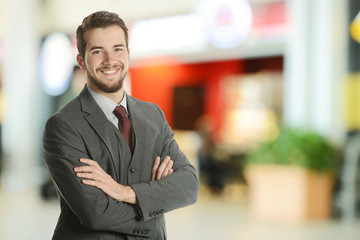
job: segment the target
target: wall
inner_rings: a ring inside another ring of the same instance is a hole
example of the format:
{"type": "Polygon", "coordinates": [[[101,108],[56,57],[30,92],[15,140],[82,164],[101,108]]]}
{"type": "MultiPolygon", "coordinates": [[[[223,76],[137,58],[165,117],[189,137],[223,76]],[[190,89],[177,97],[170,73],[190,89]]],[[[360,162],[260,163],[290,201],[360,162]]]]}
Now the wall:
{"type": "MultiPolygon", "coordinates": [[[[233,74],[240,74],[243,70],[243,62],[238,60],[185,64],[174,63],[170,65],[165,63],[174,62],[170,59],[163,59],[162,63],[156,65],[140,67],[135,67],[130,69],[130,73],[132,85],[132,95],[144,101],[149,101],[158,104],[163,110],[170,125],[172,126],[173,118],[173,111],[172,107],[173,101],[173,88],[176,86],[186,86],[203,85],[205,88],[205,107],[204,112],[213,118],[215,131],[219,130],[222,124],[223,103],[224,99],[221,92],[221,81],[225,76],[233,74]]],[[[147,60],[151,62],[155,60],[147,60]]]]}

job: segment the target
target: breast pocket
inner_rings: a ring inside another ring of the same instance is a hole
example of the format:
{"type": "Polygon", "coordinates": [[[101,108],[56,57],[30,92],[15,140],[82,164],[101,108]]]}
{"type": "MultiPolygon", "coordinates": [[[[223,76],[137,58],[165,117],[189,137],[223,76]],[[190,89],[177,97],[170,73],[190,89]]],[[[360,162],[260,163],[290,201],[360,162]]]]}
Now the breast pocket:
{"type": "Polygon", "coordinates": [[[160,138],[153,138],[155,139],[151,139],[151,141],[147,144],[146,148],[147,150],[147,154],[149,157],[150,155],[152,159],[156,159],[154,158],[161,155],[162,147],[162,139],[160,138]]]}
{"type": "Polygon", "coordinates": [[[147,128],[146,141],[146,150],[147,148],[146,155],[149,157],[154,160],[156,156],[160,156],[162,151],[162,147],[163,141],[161,132],[157,127],[150,124],[149,124],[147,128]]]}

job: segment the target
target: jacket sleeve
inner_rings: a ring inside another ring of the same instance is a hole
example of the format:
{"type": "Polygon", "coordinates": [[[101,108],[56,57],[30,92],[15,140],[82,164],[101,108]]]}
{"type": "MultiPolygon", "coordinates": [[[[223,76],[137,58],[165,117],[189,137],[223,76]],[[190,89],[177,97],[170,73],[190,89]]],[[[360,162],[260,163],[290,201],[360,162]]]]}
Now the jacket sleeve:
{"type": "Polygon", "coordinates": [[[45,129],[43,139],[44,157],[47,167],[60,195],[65,201],[83,225],[91,229],[118,232],[123,234],[152,237],[156,236],[154,223],[146,222],[138,216],[138,212],[135,206],[122,202],[118,202],[105,194],[96,187],[88,186],[81,183],[81,179],[77,178],[73,169],[81,164],[79,158],[89,158],[86,148],[81,136],[73,125],[65,121],[58,117],[54,116],[48,120],[45,129]]]}
{"type": "Polygon", "coordinates": [[[199,184],[196,171],[182,151],[180,150],[178,145],[174,138],[174,134],[167,122],[163,113],[159,107],[157,107],[158,111],[160,112],[164,136],[163,134],[162,159],[169,155],[174,162],[174,167],[173,165],[174,172],[170,175],[160,180],[143,183],[129,184],[135,191],[139,204],[139,208],[145,221],[147,221],[172,210],[191,205],[197,201],[199,184]]]}

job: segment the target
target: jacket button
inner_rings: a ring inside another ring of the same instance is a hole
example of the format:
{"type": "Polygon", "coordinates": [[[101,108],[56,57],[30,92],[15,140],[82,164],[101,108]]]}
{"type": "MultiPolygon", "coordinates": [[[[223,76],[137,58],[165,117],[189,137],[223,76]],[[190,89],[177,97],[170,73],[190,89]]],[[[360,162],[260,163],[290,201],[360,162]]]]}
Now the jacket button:
{"type": "Polygon", "coordinates": [[[130,173],[134,173],[135,171],[135,169],[131,168],[129,170],[130,173]]]}

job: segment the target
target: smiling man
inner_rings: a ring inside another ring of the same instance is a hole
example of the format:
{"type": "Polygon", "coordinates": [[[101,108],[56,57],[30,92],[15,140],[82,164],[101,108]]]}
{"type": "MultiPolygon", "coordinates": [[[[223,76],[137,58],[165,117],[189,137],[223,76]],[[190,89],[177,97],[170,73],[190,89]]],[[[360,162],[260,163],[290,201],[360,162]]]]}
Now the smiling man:
{"type": "Polygon", "coordinates": [[[125,34],[123,29],[116,25],[103,28],[97,28],[91,29],[85,32],[83,38],[78,40],[85,41],[86,38],[88,47],[83,54],[76,57],[81,69],[86,71],[87,77],[89,81],[88,84],[90,88],[107,94],[107,96],[121,96],[123,93],[123,82],[129,69],[129,54],[125,34]],[[121,90],[120,94],[116,94],[120,90],[121,90]],[[122,42],[118,40],[122,38],[122,42]],[[87,62],[83,62],[85,58],[87,62]]]}
{"type": "Polygon", "coordinates": [[[61,213],[52,239],[115,239],[166,239],[166,231],[164,213],[195,203],[198,195],[198,181],[195,170],[179,147],[161,109],[155,104],[141,101],[128,95],[123,88],[123,83],[129,68],[128,30],[124,22],[117,14],[103,11],[92,14],[85,18],[77,30],[78,64],[86,74],[87,84],[77,98],[49,118],[46,124],[43,139],[45,160],[60,197],[61,213]]]}

